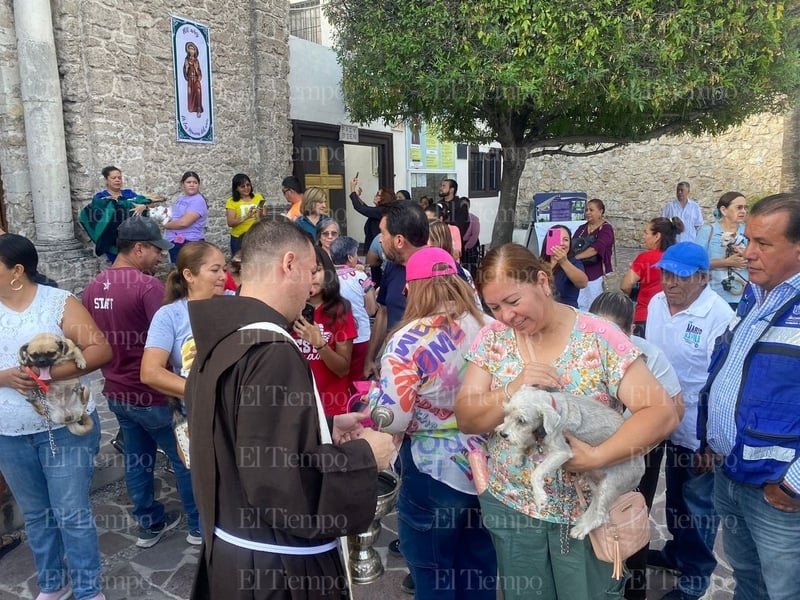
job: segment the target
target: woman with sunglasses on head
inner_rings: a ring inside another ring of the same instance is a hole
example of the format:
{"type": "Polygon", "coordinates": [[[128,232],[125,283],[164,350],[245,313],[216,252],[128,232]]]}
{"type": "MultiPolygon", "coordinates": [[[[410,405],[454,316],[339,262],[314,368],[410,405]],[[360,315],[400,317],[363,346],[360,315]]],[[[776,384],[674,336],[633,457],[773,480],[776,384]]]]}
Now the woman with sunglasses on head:
{"type": "Polygon", "coordinates": [[[230,244],[231,256],[235,255],[241,247],[241,238],[263,214],[264,199],[262,195],[254,191],[252,183],[248,175],[240,173],[234,176],[232,180],[232,195],[227,200],[225,205],[227,226],[231,228],[230,237],[230,244]]]}

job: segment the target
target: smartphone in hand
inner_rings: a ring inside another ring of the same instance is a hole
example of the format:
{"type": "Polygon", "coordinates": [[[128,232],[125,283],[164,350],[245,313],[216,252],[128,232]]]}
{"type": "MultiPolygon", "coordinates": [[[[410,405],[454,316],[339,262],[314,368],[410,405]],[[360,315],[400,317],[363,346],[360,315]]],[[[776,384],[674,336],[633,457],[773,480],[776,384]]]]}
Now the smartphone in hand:
{"type": "Polygon", "coordinates": [[[561,245],[561,230],[557,228],[553,229],[549,229],[547,232],[546,237],[545,254],[548,256],[552,256],[552,251],[554,247],[561,245]]]}
{"type": "Polygon", "coordinates": [[[315,307],[312,305],[307,303],[303,309],[301,314],[304,320],[310,324],[314,324],[314,319],[315,307]]]}

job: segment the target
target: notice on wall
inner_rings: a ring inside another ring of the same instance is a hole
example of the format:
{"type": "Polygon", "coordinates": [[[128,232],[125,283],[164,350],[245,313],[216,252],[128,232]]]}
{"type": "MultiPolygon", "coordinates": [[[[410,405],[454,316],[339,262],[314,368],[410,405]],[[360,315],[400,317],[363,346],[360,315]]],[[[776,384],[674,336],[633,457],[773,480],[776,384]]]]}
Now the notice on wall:
{"type": "Polygon", "coordinates": [[[413,119],[406,126],[407,151],[408,167],[410,171],[441,172],[451,172],[455,170],[455,143],[441,140],[441,131],[434,125],[427,124],[419,119],[413,119]]]}

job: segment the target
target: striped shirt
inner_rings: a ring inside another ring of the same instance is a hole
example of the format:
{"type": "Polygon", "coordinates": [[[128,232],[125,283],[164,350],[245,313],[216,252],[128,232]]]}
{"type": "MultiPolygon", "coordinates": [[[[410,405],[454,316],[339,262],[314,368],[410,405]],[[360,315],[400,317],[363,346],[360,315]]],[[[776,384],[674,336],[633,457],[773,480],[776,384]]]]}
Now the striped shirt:
{"type": "MultiPolygon", "coordinates": [[[[733,336],[729,353],[713,383],[710,392],[708,412],[707,438],[710,446],[716,453],[727,456],[732,450],[737,436],[735,410],[740,388],[745,358],[753,346],[766,330],[776,311],[800,292],[800,272],[776,287],[768,294],[759,286],[751,283],[755,296],[756,304],[743,319],[733,336]]],[[[786,479],[794,489],[800,489],[800,463],[795,462],[787,472],[786,479]]],[[[798,393],[800,397],[800,382],[797,382],[798,393]]]]}

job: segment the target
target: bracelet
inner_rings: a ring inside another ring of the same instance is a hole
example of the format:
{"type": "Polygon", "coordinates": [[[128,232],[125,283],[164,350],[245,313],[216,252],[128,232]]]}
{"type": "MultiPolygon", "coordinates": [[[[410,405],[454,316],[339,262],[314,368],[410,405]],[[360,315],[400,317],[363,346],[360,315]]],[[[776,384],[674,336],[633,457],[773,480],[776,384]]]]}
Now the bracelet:
{"type": "Polygon", "coordinates": [[[506,401],[508,401],[511,399],[511,395],[509,391],[509,386],[511,382],[509,381],[504,385],[503,390],[505,394],[506,401]]]}
{"type": "Polygon", "coordinates": [[[328,345],[324,343],[318,347],[316,346],[312,346],[316,352],[320,352],[321,350],[322,349],[328,345]]]}

